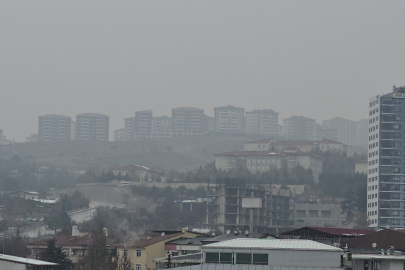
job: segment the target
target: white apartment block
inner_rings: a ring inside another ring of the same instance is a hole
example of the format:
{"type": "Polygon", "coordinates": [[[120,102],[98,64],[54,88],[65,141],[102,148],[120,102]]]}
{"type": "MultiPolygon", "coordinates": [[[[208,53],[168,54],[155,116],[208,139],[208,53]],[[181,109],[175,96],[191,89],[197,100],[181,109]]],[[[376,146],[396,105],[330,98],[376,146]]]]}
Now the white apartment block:
{"type": "MultiPolygon", "coordinates": [[[[109,141],[109,116],[101,114],[93,113],[86,113],[84,114],[80,114],[76,116],[76,140],[99,141],[109,141]]],[[[70,127],[70,121],[69,124],[70,127]]],[[[69,134],[70,136],[70,131],[69,134]]]]}
{"type": "Polygon", "coordinates": [[[125,139],[125,129],[123,128],[115,130],[113,132],[113,137],[114,141],[118,142],[119,141],[124,141],[125,139]]]}
{"type": "Polygon", "coordinates": [[[38,141],[50,141],[71,140],[71,118],[67,116],[50,114],[39,116],[38,127],[38,141]]]}
{"type": "Polygon", "coordinates": [[[136,139],[140,139],[151,138],[152,134],[152,120],[153,110],[145,110],[143,111],[136,111],[135,113],[134,126],[134,134],[136,139]]]}
{"type": "Polygon", "coordinates": [[[124,140],[127,141],[131,141],[135,139],[134,130],[135,117],[124,118],[124,140]]]}
{"type": "Polygon", "coordinates": [[[245,117],[245,130],[246,134],[253,135],[274,135],[278,134],[278,114],[272,110],[268,109],[269,110],[255,110],[248,112],[246,112],[245,117]]]}
{"type": "Polygon", "coordinates": [[[314,119],[301,116],[293,116],[283,120],[283,134],[287,140],[304,141],[316,141],[316,120],[314,119]]]}
{"type": "Polygon", "coordinates": [[[153,117],[152,120],[152,133],[151,137],[154,138],[171,138],[172,136],[171,123],[171,118],[166,116],[162,116],[160,117],[153,117]]]}
{"type": "Polygon", "coordinates": [[[173,137],[178,137],[198,135],[206,131],[206,124],[204,110],[198,108],[188,107],[181,107],[172,109],[172,118],[171,122],[172,124],[172,131],[173,137]]]}
{"type": "Polygon", "coordinates": [[[223,107],[214,107],[215,115],[215,131],[223,133],[244,133],[245,131],[244,127],[245,117],[244,112],[244,108],[239,108],[232,106],[227,106],[223,107]]]}

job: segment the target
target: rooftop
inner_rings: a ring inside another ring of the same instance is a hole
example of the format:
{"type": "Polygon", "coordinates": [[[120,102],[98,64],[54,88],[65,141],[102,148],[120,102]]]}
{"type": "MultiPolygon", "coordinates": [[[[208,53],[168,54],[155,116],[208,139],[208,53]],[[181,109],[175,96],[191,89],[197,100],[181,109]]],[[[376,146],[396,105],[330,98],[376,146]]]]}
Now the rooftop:
{"type": "Polygon", "coordinates": [[[56,263],[48,262],[39,260],[31,259],[20,257],[8,255],[0,254],[0,260],[13,262],[22,264],[40,266],[54,266],[59,265],[56,263]]]}
{"type": "Polygon", "coordinates": [[[174,233],[176,234],[172,234],[161,236],[153,237],[149,239],[141,239],[124,243],[120,244],[118,244],[118,246],[125,247],[137,247],[141,248],[149,246],[159,242],[171,239],[176,237],[182,235],[182,233],[174,233]]]}
{"type": "Polygon", "coordinates": [[[329,236],[356,236],[368,234],[374,232],[373,230],[361,229],[356,229],[338,228],[316,227],[303,227],[298,229],[287,231],[280,234],[287,235],[309,235],[309,234],[313,235],[313,234],[329,236]]]}
{"type": "Polygon", "coordinates": [[[296,141],[282,140],[264,139],[253,141],[245,142],[248,143],[255,143],[253,144],[262,143],[270,143],[276,145],[312,145],[325,143],[328,144],[344,144],[335,140],[329,139],[325,139],[325,138],[320,141],[296,141]]]}
{"type": "Polygon", "coordinates": [[[275,249],[292,250],[312,250],[335,251],[343,251],[342,249],[328,245],[309,240],[287,239],[254,239],[240,238],[206,245],[203,249],[214,248],[240,248],[273,250],[275,249]]]}

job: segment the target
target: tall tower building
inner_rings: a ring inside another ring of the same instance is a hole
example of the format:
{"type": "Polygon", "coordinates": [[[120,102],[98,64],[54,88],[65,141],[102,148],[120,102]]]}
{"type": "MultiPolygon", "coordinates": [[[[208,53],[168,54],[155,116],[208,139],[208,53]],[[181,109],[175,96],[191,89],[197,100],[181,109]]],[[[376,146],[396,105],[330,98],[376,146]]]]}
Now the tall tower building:
{"type": "Polygon", "coordinates": [[[265,110],[254,110],[246,113],[245,124],[245,128],[246,134],[253,135],[274,135],[278,134],[278,113],[277,113],[270,109],[265,110]]]}
{"type": "Polygon", "coordinates": [[[134,125],[134,134],[136,139],[142,139],[151,138],[152,136],[152,120],[153,110],[144,110],[142,111],[137,111],[135,112],[134,125]]]}
{"type": "Polygon", "coordinates": [[[245,133],[245,112],[244,108],[240,108],[232,106],[226,106],[222,107],[214,107],[215,115],[215,131],[223,133],[245,133]]]}
{"type": "Polygon", "coordinates": [[[394,87],[393,92],[383,95],[379,95],[372,97],[369,101],[368,140],[368,165],[367,188],[367,214],[369,227],[376,228],[394,227],[405,228],[405,151],[403,150],[405,145],[405,87],[394,87]]]}
{"type": "Polygon", "coordinates": [[[181,107],[172,109],[172,121],[171,119],[172,127],[172,133],[174,137],[190,136],[197,135],[201,134],[206,131],[205,128],[206,127],[205,122],[205,117],[203,109],[188,107],[181,107]]]}
{"type": "Polygon", "coordinates": [[[39,116],[38,127],[38,141],[52,141],[71,140],[71,118],[67,116],[50,114],[46,114],[48,115],[39,116]]]}
{"type": "Polygon", "coordinates": [[[316,141],[316,121],[317,120],[301,116],[293,116],[283,120],[283,134],[288,140],[301,141],[316,141]]]}
{"type": "Polygon", "coordinates": [[[109,141],[109,116],[101,114],[93,113],[86,113],[84,114],[80,114],[76,116],[76,140],[100,141],[109,141]]]}

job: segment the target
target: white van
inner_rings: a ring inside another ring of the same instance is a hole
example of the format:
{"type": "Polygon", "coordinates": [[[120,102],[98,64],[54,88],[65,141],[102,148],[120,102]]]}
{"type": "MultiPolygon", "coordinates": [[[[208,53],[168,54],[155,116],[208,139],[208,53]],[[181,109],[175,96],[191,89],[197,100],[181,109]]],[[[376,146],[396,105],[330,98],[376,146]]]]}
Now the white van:
{"type": "Polygon", "coordinates": [[[129,182],[125,182],[123,181],[117,186],[121,186],[119,187],[124,186],[129,186],[132,184],[129,182]]]}

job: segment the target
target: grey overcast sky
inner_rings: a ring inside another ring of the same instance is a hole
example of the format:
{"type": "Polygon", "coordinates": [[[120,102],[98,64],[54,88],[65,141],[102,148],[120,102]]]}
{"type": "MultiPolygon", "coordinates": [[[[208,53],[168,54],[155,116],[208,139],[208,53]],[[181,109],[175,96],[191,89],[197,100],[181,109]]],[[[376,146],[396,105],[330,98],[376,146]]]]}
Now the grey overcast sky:
{"type": "Polygon", "coordinates": [[[187,106],[201,107],[211,117],[215,106],[231,105],[243,107],[247,110],[270,108],[280,113],[280,120],[293,115],[303,115],[320,121],[335,116],[356,120],[367,117],[368,98],[375,94],[391,91],[393,85],[405,84],[405,24],[404,19],[405,1],[362,1],[358,0],[320,1],[238,1],[102,1],[98,0],[76,1],[25,1],[0,1],[0,127],[10,139],[21,141],[30,134],[37,132],[38,115],[50,113],[68,115],[74,120],[77,113],[96,112],[110,115],[110,130],[123,127],[123,118],[133,116],[136,110],[153,109],[155,116],[170,115],[172,107],[187,106]]]}

